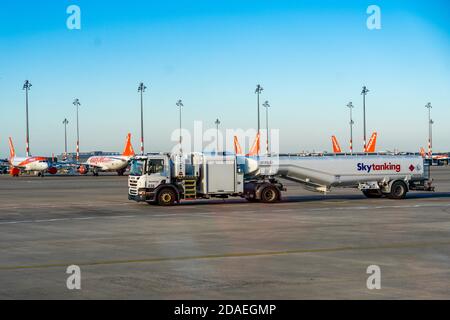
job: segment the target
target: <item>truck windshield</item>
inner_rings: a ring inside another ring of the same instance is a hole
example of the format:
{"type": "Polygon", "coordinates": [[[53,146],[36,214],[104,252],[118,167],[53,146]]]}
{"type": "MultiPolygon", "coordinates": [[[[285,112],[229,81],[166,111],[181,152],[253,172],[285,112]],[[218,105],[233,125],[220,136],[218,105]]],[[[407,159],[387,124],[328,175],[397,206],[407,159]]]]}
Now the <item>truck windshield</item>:
{"type": "Polygon", "coordinates": [[[150,159],[148,162],[148,174],[155,174],[160,173],[164,171],[164,160],[162,159],[150,159]]]}
{"type": "Polygon", "coordinates": [[[130,171],[130,175],[133,176],[142,176],[143,174],[143,170],[145,162],[145,160],[134,160],[131,162],[130,171]]]}

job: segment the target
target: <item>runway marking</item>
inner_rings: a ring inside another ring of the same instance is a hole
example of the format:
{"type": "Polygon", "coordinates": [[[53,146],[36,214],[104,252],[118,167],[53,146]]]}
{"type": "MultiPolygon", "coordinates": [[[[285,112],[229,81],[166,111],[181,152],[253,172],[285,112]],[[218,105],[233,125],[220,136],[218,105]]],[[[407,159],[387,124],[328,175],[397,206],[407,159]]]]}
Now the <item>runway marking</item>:
{"type": "Polygon", "coordinates": [[[30,209],[51,208],[61,208],[65,209],[68,207],[105,207],[112,206],[110,207],[123,206],[130,205],[130,203],[110,203],[98,204],[90,203],[86,204],[80,203],[63,203],[65,204],[57,205],[43,205],[25,206],[21,206],[13,205],[15,206],[2,205],[0,206],[0,210],[17,209],[30,209]]]}
{"type": "Polygon", "coordinates": [[[425,204],[415,205],[393,206],[379,206],[373,207],[369,206],[351,207],[336,207],[318,208],[314,208],[304,209],[304,211],[319,211],[340,210],[368,210],[379,209],[377,210],[384,209],[399,209],[418,208],[431,207],[429,208],[436,207],[450,207],[450,203],[446,203],[448,204],[425,204]]]}
{"type": "MultiPolygon", "coordinates": [[[[136,218],[140,217],[145,218],[169,218],[182,216],[189,217],[196,217],[200,216],[204,217],[225,216],[233,214],[263,214],[259,211],[255,210],[238,211],[222,212],[215,211],[207,212],[200,212],[170,213],[172,212],[150,214],[148,213],[140,215],[130,215],[108,216],[83,217],[65,218],[57,218],[36,220],[4,221],[0,222],[0,225],[30,224],[35,223],[47,223],[69,221],[77,221],[99,219],[113,219],[136,218]]],[[[369,210],[401,209],[434,208],[450,208],[450,203],[446,204],[427,204],[417,205],[395,206],[380,206],[372,207],[368,206],[352,207],[336,207],[314,208],[304,208],[282,209],[272,210],[266,213],[285,213],[294,212],[298,210],[302,212],[307,212],[336,211],[350,210],[354,211],[369,210]]]]}
{"type": "Polygon", "coordinates": [[[120,264],[147,263],[153,263],[202,260],[209,260],[229,258],[246,258],[253,257],[276,256],[309,253],[327,253],[349,251],[376,250],[414,248],[423,248],[437,246],[443,246],[450,245],[450,241],[446,241],[444,242],[430,242],[408,243],[402,243],[378,246],[344,247],[329,248],[309,249],[285,250],[279,251],[255,252],[233,253],[193,256],[166,257],[141,259],[112,260],[85,262],[74,262],[58,263],[35,265],[1,266],[0,267],[0,271],[22,270],[31,269],[43,269],[63,267],[64,268],[70,265],[87,266],[115,265],[120,264]]]}
{"type": "Polygon", "coordinates": [[[6,225],[21,224],[42,223],[54,222],[69,221],[81,221],[85,220],[102,219],[112,219],[116,218],[120,219],[127,218],[133,218],[138,216],[128,215],[126,216],[109,216],[87,217],[65,218],[48,219],[36,220],[32,220],[12,221],[0,222],[0,225],[6,225]]]}

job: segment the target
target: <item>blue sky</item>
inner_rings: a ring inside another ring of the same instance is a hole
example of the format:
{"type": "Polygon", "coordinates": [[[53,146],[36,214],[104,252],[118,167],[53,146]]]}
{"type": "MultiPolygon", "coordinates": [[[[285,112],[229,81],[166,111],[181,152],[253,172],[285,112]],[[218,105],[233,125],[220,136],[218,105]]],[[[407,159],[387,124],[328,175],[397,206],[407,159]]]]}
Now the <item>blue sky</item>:
{"type": "Polygon", "coordinates": [[[63,118],[69,118],[69,149],[75,150],[75,112],[72,102],[76,96],[82,103],[80,119],[82,151],[101,150],[117,151],[122,149],[126,132],[132,132],[137,150],[139,131],[139,108],[138,83],[143,80],[149,88],[146,94],[146,150],[166,151],[171,149],[170,135],[178,125],[178,114],[175,104],[178,99],[184,100],[184,124],[190,130],[195,119],[204,121],[206,127],[213,127],[215,119],[219,116],[223,128],[251,128],[256,126],[256,98],[253,91],[258,82],[265,88],[262,98],[271,102],[271,127],[280,129],[281,151],[331,150],[330,135],[336,134],[343,147],[347,148],[349,133],[347,103],[352,100],[355,106],[355,147],[362,145],[362,108],[361,87],[366,84],[371,91],[367,97],[368,131],[379,131],[379,148],[386,150],[398,149],[415,151],[427,143],[427,123],[425,103],[432,102],[435,123],[434,142],[436,151],[450,151],[450,5],[447,0],[415,1],[390,0],[294,1],[241,0],[189,1],[107,1],[99,0],[69,1],[5,1],[0,2],[0,158],[8,155],[7,136],[14,137],[18,152],[24,154],[25,128],[24,93],[21,89],[25,79],[29,79],[33,85],[30,97],[31,153],[47,155],[63,151],[63,118]],[[69,30],[66,26],[66,8],[73,3],[81,8],[82,30],[69,30]],[[382,30],[368,30],[366,8],[373,3],[381,8],[382,30]]]}

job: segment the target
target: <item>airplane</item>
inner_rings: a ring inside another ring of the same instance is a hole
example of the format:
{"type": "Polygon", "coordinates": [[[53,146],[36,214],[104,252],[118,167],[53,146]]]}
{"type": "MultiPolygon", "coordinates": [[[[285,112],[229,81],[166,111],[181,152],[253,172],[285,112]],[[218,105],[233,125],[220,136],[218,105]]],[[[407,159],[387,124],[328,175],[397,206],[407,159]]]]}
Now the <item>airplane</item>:
{"type": "Polygon", "coordinates": [[[420,155],[425,159],[432,160],[430,161],[435,162],[439,164],[449,164],[450,160],[450,156],[447,154],[434,154],[430,156],[430,152],[428,153],[424,151],[426,150],[422,147],[421,149],[420,147],[420,155]]]}
{"type": "Polygon", "coordinates": [[[238,138],[237,136],[234,136],[234,147],[236,155],[242,155],[242,149],[239,143],[238,138]]]}
{"type": "Polygon", "coordinates": [[[130,132],[127,136],[125,148],[121,156],[95,156],[91,157],[83,164],[78,169],[79,173],[84,175],[89,173],[91,170],[94,176],[98,176],[100,172],[117,172],[119,176],[122,176],[125,172],[131,158],[135,156],[135,153],[131,143],[131,135],[130,132]]]}
{"type": "Polygon", "coordinates": [[[366,147],[365,152],[368,153],[375,153],[376,151],[376,147],[377,139],[378,135],[377,132],[374,132],[371,137],[366,147]]]}
{"type": "MultiPolygon", "coordinates": [[[[260,151],[260,136],[259,132],[256,136],[256,138],[251,148],[249,153],[245,155],[248,157],[258,156],[258,155],[260,151]]],[[[236,155],[242,155],[243,153],[242,149],[239,143],[238,138],[237,136],[234,136],[234,148],[236,155]]]]}
{"type": "Polygon", "coordinates": [[[336,136],[333,135],[332,138],[333,152],[336,153],[342,153],[342,150],[338,141],[336,137],[336,136]]]}
{"type": "Polygon", "coordinates": [[[251,156],[258,156],[260,152],[260,133],[258,133],[254,142],[254,143],[251,148],[249,153],[245,156],[253,157],[251,156]]]}
{"type": "Polygon", "coordinates": [[[57,169],[53,167],[49,164],[48,158],[44,157],[16,157],[15,149],[13,143],[11,136],[9,139],[10,155],[9,163],[11,167],[10,170],[10,175],[15,177],[19,176],[21,172],[37,172],[39,176],[44,176],[45,173],[49,173],[53,175],[57,173],[57,169]]]}
{"type": "MultiPolygon", "coordinates": [[[[377,138],[378,136],[377,132],[374,132],[371,137],[364,151],[366,153],[375,153],[376,151],[377,138]]],[[[342,153],[342,149],[336,137],[336,136],[333,135],[331,139],[332,139],[333,153],[342,153]]]]}

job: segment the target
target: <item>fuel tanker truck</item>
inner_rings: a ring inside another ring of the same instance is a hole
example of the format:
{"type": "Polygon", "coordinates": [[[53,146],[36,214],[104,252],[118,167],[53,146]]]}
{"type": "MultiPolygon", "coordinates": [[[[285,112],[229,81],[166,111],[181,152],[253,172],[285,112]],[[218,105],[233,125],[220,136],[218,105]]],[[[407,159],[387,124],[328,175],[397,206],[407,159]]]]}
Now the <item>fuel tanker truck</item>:
{"type": "Polygon", "coordinates": [[[309,156],[288,155],[249,157],[236,155],[195,153],[187,154],[170,154],[166,153],[133,157],[129,179],[129,200],[152,203],[167,206],[178,204],[183,200],[193,200],[217,198],[242,197],[251,202],[274,203],[281,200],[282,192],[287,190],[279,179],[293,181],[301,184],[308,190],[326,194],[333,188],[358,188],[367,198],[376,198],[387,197],[391,199],[404,199],[409,191],[434,191],[429,167],[421,156],[405,155],[371,154],[309,156]]]}

